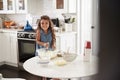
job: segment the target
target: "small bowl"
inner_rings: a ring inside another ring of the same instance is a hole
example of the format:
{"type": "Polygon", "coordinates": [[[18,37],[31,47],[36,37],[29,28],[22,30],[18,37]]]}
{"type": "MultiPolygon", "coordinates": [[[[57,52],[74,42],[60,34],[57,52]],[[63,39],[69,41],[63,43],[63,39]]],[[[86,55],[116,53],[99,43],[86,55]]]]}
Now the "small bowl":
{"type": "Polygon", "coordinates": [[[41,66],[47,66],[49,64],[50,60],[48,59],[42,59],[40,58],[39,62],[41,66]]]}
{"type": "Polygon", "coordinates": [[[71,62],[75,60],[77,56],[77,54],[67,53],[66,53],[62,55],[64,60],[68,61],[66,62],[71,62]]]}
{"type": "Polygon", "coordinates": [[[45,65],[49,63],[50,61],[49,57],[45,56],[42,56],[38,55],[39,59],[39,63],[43,65],[45,65]]]}

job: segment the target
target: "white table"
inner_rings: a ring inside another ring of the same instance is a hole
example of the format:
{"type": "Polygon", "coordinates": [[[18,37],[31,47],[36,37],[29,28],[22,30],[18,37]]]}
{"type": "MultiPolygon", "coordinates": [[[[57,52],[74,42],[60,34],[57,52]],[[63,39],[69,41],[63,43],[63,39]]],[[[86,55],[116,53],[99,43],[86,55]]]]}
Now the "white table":
{"type": "Polygon", "coordinates": [[[62,79],[69,78],[78,78],[88,76],[93,75],[97,73],[97,61],[93,60],[89,62],[84,62],[80,56],[77,57],[75,61],[74,59],[74,61],[63,66],[59,66],[55,65],[52,61],[46,66],[41,66],[40,62],[39,64],[39,59],[37,55],[36,57],[34,57],[26,61],[25,62],[23,65],[24,69],[30,73],[35,75],[40,76],[52,78],[64,78],[62,79]]]}

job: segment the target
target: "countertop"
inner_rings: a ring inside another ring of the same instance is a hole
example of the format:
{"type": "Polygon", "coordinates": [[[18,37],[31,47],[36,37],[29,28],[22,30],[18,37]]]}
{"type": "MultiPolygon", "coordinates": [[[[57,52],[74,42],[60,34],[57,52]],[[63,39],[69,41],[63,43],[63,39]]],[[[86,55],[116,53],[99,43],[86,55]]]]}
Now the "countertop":
{"type": "MultiPolygon", "coordinates": [[[[55,32],[56,36],[60,36],[73,34],[77,34],[77,32],[72,31],[70,32],[55,32]]],[[[2,28],[4,29],[0,29],[0,32],[14,32],[23,31],[23,29],[10,29],[2,28]]]]}
{"type": "Polygon", "coordinates": [[[23,31],[23,29],[10,29],[2,28],[4,29],[0,29],[0,32],[12,32],[23,31]]]}

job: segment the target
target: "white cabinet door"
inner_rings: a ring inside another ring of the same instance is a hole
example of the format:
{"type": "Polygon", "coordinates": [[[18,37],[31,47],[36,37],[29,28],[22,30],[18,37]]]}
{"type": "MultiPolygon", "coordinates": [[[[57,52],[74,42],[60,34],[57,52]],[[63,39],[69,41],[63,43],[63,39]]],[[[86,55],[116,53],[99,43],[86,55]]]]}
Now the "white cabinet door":
{"type": "Polygon", "coordinates": [[[15,0],[0,0],[0,14],[4,14],[15,13],[15,0]]]}
{"type": "Polygon", "coordinates": [[[0,14],[5,14],[18,13],[29,13],[34,14],[38,12],[40,13],[38,7],[39,7],[41,3],[39,2],[42,0],[0,0],[0,14]]]}
{"type": "Polygon", "coordinates": [[[2,53],[3,55],[2,50],[2,32],[0,32],[0,62],[4,61],[3,60],[3,58],[2,53]]]}
{"type": "Polygon", "coordinates": [[[5,10],[5,0],[0,0],[0,13],[3,13],[5,10]]]}
{"type": "Polygon", "coordinates": [[[3,32],[2,35],[2,46],[3,52],[2,50],[4,61],[9,62],[10,62],[11,58],[10,49],[10,37],[8,32],[3,32]]]}
{"type": "Polygon", "coordinates": [[[11,58],[10,62],[17,65],[18,60],[17,57],[17,33],[10,33],[10,50],[11,58]]]}
{"type": "Polygon", "coordinates": [[[68,0],[68,13],[76,13],[77,7],[77,0],[68,0]]]}
{"type": "Polygon", "coordinates": [[[16,0],[16,13],[26,13],[27,11],[27,0],[16,0]]]}
{"type": "Polygon", "coordinates": [[[3,61],[7,62],[8,65],[13,65],[14,66],[14,65],[16,66],[18,61],[17,59],[17,32],[14,33],[14,32],[3,32],[3,33],[0,33],[0,36],[1,36],[0,38],[0,41],[2,40],[2,42],[0,42],[1,43],[0,49],[2,49],[0,52],[1,52],[0,55],[2,55],[2,58],[1,59],[3,61]],[[2,36],[1,35],[2,35],[2,36]],[[2,53],[2,54],[1,54],[2,53]]]}
{"type": "Polygon", "coordinates": [[[15,0],[7,0],[7,4],[6,2],[7,6],[6,4],[6,10],[7,14],[11,13],[15,13],[15,0]]]}
{"type": "Polygon", "coordinates": [[[33,14],[40,13],[39,9],[40,10],[39,8],[42,8],[40,7],[42,3],[41,4],[41,0],[16,0],[16,13],[26,13],[24,14],[28,13],[33,14]]]}

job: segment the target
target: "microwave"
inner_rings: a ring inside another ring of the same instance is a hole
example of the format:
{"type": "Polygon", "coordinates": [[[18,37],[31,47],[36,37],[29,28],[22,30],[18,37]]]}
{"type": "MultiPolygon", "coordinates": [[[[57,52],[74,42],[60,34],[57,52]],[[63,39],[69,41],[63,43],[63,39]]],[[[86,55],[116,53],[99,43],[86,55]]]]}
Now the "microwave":
{"type": "Polygon", "coordinates": [[[55,26],[55,27],[59,27],[59,19],[58,18],[55,18],[51,19],[53,23],[55,26]]]}

